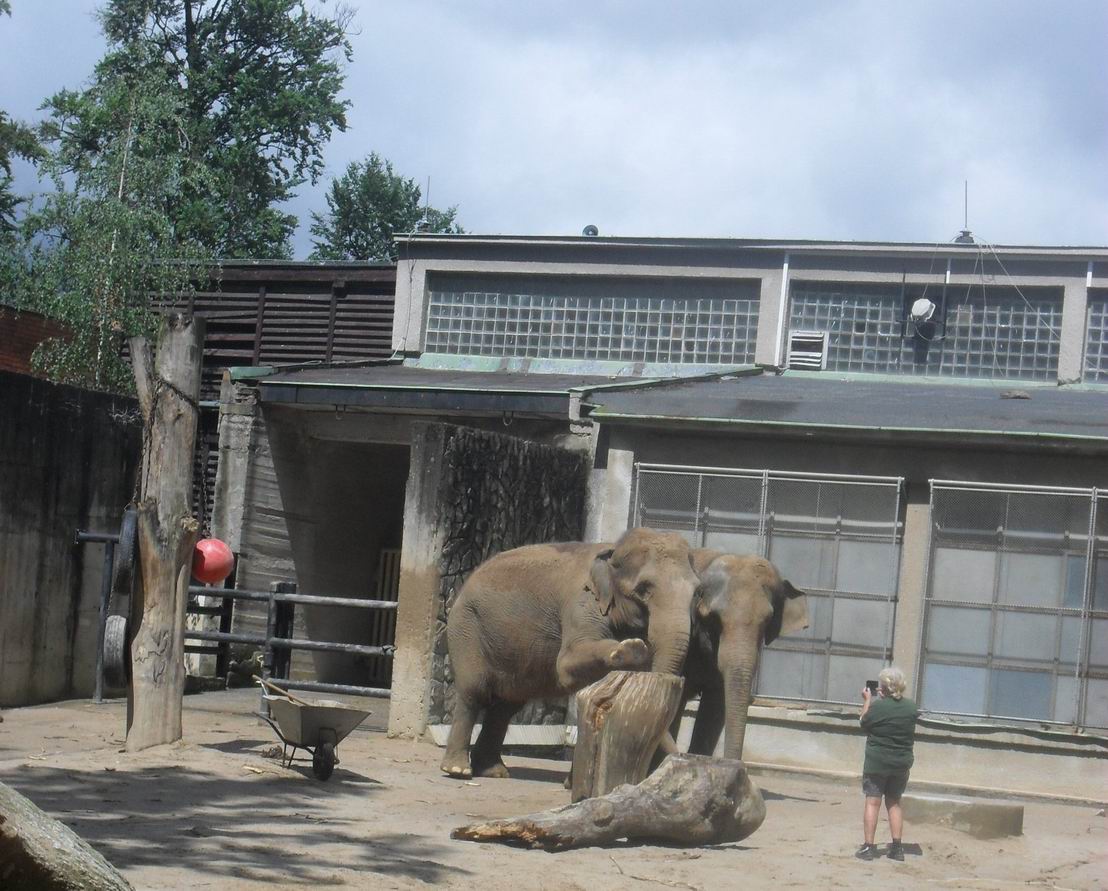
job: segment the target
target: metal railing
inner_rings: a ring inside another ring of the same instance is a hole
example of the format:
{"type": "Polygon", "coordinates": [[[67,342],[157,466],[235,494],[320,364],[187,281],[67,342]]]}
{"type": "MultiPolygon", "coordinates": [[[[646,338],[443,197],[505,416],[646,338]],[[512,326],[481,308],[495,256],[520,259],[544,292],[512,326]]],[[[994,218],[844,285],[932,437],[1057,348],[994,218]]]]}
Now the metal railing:
{"type": "Polygon", "coordinates": [[[190,595],[238,600],[261,601],[267,604],[266,629],[264,634],[233,632],[223,630],[185,629],[186,652],[210,653],[215,649],[225,649],[231,643],[253,644],[263,649],[262,676],[267,679],[277,679],[285,689],[324,692],[382,698],[390,697],[390,689],[290,679],[292,650],[333,652],[355,655],[392,657],[396,649],[391,645],[380,646],[315,640],[293,637],[296,604],[347,609],[396,610],[398,603],[392,601],[300,594],[293,583],[275,582],[268,592],[191,585],[188,613],[192,615],[210,615],[222,608],[201,606],[190,595]],[[216,648],[202,645],[188,644],[189,640],[218,644],[216,648]]]}

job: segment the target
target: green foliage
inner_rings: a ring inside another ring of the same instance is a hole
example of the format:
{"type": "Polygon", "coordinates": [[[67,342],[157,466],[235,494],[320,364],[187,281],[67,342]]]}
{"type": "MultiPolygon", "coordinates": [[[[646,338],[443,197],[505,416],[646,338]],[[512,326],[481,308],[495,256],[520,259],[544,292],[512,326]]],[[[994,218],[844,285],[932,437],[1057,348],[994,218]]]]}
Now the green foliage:
{"type": "MultiPolygon", "coordinates": [[[[209,187],[213,179],[206,166],[189,152],[188,119],[179,91],[169,89],[158,59],[145,59],[144,63],[120,68],[111,78],[100,78],[86,91],[62,93],[53,99],[53,121],[44,129],[52,150],[40,167],[54,181],[56,189],[28,212],[23,227],[24,264],[17,294],[20,304],[65,323],[72,335],[45,343],[36,351],[35,364],[55,380],[100,389],[128,392],[133,386],[130,370],[120,354],[124,338],[137,333],[152,333],[157,323],[156,305],[162,296],[187,292],[206,255],[195,239],[179,231],[174,217],[182,204],[209,187]]],[[[141,55],[141,47],[127,47],[127,59],[141,55]]]]}
{"type": "Polygon", "coordinates": [[[311,229],[314,247],[311,259],[335,261],[372,260],[395,260],[397,256],[395,242],[396,235],[413,232],[423,220],[420,230],[441,233],[464,233],[463,229],[455,222],[457,207],[451,207],[444,211],[420,207],[421,191],[413,179],[403,177],[395,172],[392,163],[372,152],[366,160],[349,164],[344,174],[333,180],[326,196],[328,211],[324,214],[313,213],[311,229]]]}
{"type": "MultiPolygon", "coordinates": [[[[9,117],[4,111],[0,109],[0,249],[10,253],[12,236],[16,225],[16,209],[24,201],[12,192],[11,162],[13,157],[21,157],[27,160],[37,161],[43,156],[43,149],[31,128],[9,117]]],[[[0,0],[0,15],[11,15],[10,4],[5,0],[0,0]]],[[[0,259],[0,263],[10,262],[10,254],[0,259]]]]}
{"type": "Polygon", "coordinates": [[[90,88],[78,93],[62,91],[46,103],[60,128],[57,135],[62,155],[77,176],[98,164],[98,156],[121,137],[120,120],[105,117],[83,100],[84,93],[108,90],[113,82],[141,71],[162,81],[158,88],[178,102],[182,135],[175,148],[191,163],[202,163],[210,173],[203,189],[183,187],[167,209],[178,236],[201,243],[219,257],[287,257],[296,219],[275,206],[291,197],[296,187],[307,180],[315,182],[323,171],[322,148],[335,129],[345,129],[346,102],[338,98],[344,79],[343,66],[352,53],[345,35],[351,14],[343,8],[328,16],[309,9],[306,0],[107,0],[100,17],[110,50],[97,67],[90,88]]]}

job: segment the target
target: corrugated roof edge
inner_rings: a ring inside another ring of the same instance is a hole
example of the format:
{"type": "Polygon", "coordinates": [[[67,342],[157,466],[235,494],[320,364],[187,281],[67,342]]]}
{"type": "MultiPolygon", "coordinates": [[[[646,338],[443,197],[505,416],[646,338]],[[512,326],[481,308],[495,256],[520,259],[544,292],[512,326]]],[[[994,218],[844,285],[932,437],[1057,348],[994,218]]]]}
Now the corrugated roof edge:
{"type": "Polygon", "coordinates": [[[277,365],[253,366],[233,366],[226,369],[233,381],[243,381],[260,379],[288,372],[292,372],[307,369],[323,369],[334,368],[339,369],[403,364],[399,358],[373,359],[353,360],[327,363],[322,361],[315,361],[277,365]]]}

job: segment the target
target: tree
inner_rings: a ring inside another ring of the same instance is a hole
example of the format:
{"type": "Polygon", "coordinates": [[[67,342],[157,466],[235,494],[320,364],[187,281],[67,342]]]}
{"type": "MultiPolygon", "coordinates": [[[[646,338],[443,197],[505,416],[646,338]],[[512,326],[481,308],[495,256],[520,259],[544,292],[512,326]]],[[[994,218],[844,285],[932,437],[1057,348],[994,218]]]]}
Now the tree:
{"type": "MultiPolygon", "coordinates": [[[[158,319],[150,304],[160,296],[184,294],[209,259],[199,243],[178,229],[173,213],[192,195],[202,194],[214,180],[206,166],[188,151],[188,120],[180,92],[170,89],[159,59],[146,58],[83,91],[56,100],[54,120],[44,130],[51,150],[40,166],[57,188],[27,213],[22,226],[26,273],[22,278],[22,304],[65,323],[70,336],[41,344],[35,355],[36,365],[56,380],[99,389],[127,392],[134,388],[130,370],[121,357],[124,337],[152,332],[158,319]],[[98,139],[95,152],[86,150],[91,139],[98,139]]],[[[129,46],[125,55],[132,60],[142,56],[142,47],[129,46]]]]}
{"type": "Polygon", "coordinates": [[[181,139],[176,148],[188,163],[203,163],[210,175],[204,190],[183,188],[166,210],[177,233],[223,257],[287,257],[296,218],[278,208],[304,180],[316,181],[323,171],[322,148],[335,129],[344,130],[347,102],[338,98],[344,80],[343,65],[352,55],[346,32],[352,13],[344,7],[327,16],[308,8],[307,0],[109,0],[99,14],[110,51],[96,68],[91,85],[81,92],[62,91],[46,103],[58,126],[56,135],[79,181],[84,170],[96,166],[98,156],[122,137],[121,122],[85,112],[96,109],[83,101],[86,93],[109,90],[114,80],[145,70],[147,77],[162,79],[161,91],[173,97],[181,112],[181,139]]]}
{"type": "Polygon", "coordinates": [[[311,259],[339,261],[364,260],[396,260],[396,235],[415,231],[418,224],[422,231],[445,233],[463,233],[463,229],[455,223],[457,208],[451,207],[444,211],[420,207],[421,191],[412,178],[404,178],[395,172],[392,163],[372,152],[364,161],[349,164],[344,174],[333,179],[326,196],[328,209],[325,214],[313,213],[311,229],[314,247],[311,259]]]}
{"type": "MultiPolygon", "coordinates": [[[[6,251],[11,251],[11,237],[16,227],[16,209],[24,201],[11,191],[12,171],[11,162],[14,157],[21,157],[26,160],[37,161],[43,156],[43,149],[31,128],[9,117],[4,111],[0,109],[0,238],[6,251]]],[[[8,0],[0,0],[0,15],[11,15],[11,8],[8,0]]]]}

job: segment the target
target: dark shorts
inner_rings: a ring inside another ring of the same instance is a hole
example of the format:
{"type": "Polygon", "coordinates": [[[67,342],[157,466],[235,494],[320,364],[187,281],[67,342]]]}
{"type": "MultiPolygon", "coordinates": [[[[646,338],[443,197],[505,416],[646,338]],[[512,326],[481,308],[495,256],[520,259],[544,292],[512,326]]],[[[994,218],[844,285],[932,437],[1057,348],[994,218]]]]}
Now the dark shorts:
{"type": "Polygon", "coordinates": [[[862,786],[865,797],[879,798],[883,797],[888,801],[898,801],[904,793],[908,781],[909,771],[888,774],[864,774],[862,780],[862,786]]]}

